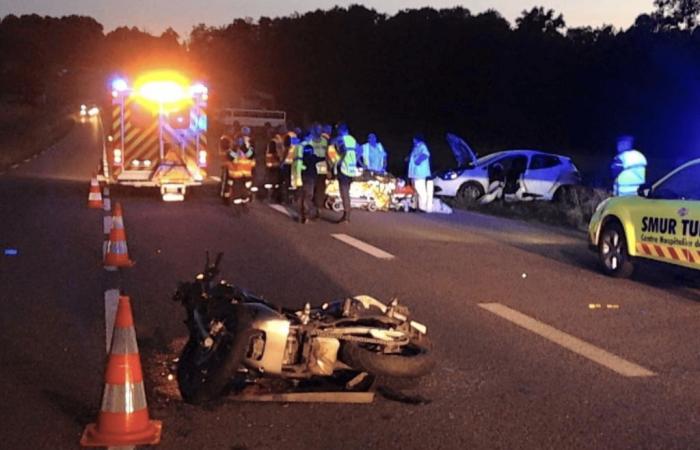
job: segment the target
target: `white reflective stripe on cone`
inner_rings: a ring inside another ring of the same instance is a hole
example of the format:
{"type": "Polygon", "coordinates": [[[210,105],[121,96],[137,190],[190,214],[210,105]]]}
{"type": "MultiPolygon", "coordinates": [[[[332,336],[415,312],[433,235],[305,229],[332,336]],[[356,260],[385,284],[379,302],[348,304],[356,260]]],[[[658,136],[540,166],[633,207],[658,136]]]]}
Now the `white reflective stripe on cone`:
{"type": "Polygon", "coordinates": [[[108,247],[108,251],[109,253],[118,254],[127,254],[128,252],[126,241],[120,241],[114,242],[110,241],[108,247]]]}
{"type": "Polygon", "coordinates": [[[132,413],[147,408],[147,404],[143,382],[136,383],[128,383],[121,385],[105,384],[102,403],[101,407],[101,411],[115,413],[132,413]]]}
{"type": "Polygon", "coordinates": [[[90,192],[89,195],[89,200],[102,200],[101,194],[98,192],[90,192]]]}
{"type": "Polygon", "coordinates": [[[123,216],[112,216],[112,226],[115,228],[120,229],[124,229],[123,216]]]}
{"type": "Polygon", "coordinates": [[[120,328],[114,328],[111,346],[111,354],[134,354],[138,353],[138,349],[136,341],[136,335],[133,327],[125,328],[118,327],[120,328]]]}

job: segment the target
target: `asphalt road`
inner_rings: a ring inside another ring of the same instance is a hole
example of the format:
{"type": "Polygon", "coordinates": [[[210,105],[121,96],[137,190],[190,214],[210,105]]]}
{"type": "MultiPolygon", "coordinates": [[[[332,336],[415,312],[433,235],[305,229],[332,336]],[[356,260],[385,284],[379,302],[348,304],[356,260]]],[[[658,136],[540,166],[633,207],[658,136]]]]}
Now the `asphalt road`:
{"type": "Polygon", "coordinates": [[[632,280],[614,280],[601,275],[581,233],[462,212],[450,216],[394,213],[354,213],[352,224],[338,225],[325,220],[302,226],[262,203],[253,204],[250,214],[235,216],[218,201],[213,185],[194,191],[184,203],[164,204],[156,193],[140,190],[113,189],[112,198],[123,203],[132,268],[110,275],[101,268],[102,212],[86,208],[89,175],[93,172],[102,147],[95,123],[80,124],[52,150],[0,177],[0,248],[17,250],[17,255],[0,254],[0,335],[1,441],[4,449],[76,449],[83,427],[96,418],[102,393],[105,358],[104,290],[117,285],[131,296],[152,417],[165,422],[161,449],[489,448],[515,449],[700,448],[700,359],[697,332],[700,292],[692,273],[644,265],[632,280]],[[205,408],[183,404],[173,393],[174,381],[167,381],[167,360],[175,357],[178,338],[186,335],[181,307],[170,300],[178,281],[188,279],[202,268],[205,250],[224,251],[223,277],[289,307],[363,293],[386,299],[396,295],[413,309],[416,319],[427,324],[440,361],[434,373],[406,392],[429,398],[430,404],[410,405],[379,397],[370,405],[314,404],[241,404],[226,400],[205,408]],[[483,308],[483,304],[501,304],[598,348],[654,373],[648,377],[628,377],[483,308]],[[395,255],[391,260],[376,258],[332,237],[341,232],[395,255]]]}

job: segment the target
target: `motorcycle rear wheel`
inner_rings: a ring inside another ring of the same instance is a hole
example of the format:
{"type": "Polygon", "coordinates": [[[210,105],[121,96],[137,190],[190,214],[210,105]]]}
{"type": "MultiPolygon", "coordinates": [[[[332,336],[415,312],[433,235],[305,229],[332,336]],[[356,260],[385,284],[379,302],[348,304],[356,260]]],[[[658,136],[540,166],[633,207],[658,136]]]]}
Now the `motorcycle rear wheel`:
{"type": "Polygon", "coordinates": [[[352,342],[343,343],[341,358],[345,363],[358,370],[362,370],[374,375],[402,378],[417,378],[428,374],[434,368],[435,360],[431,344],[427,337],[423,337],[419,340],[413,340],[402,348],[402,352],[397,354],[385,354],[368,347],[363,344],[352,342]]]}

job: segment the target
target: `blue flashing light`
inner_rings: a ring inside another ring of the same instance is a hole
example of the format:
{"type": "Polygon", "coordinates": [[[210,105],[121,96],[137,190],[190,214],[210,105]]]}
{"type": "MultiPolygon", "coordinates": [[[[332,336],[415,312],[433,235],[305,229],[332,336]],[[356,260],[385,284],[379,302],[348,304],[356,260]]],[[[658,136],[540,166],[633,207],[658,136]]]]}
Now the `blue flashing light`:
{"type": "Polygon", "coordinates": [[[7,256],[17,256],[19,253],[17,249],[15,248],[8,248],[4,249],[4,255],[7,256]]]}
{"type": "Polygon", "coordinates": [[[112,81],[112,89],[118,92],[127,91],[128,87],[127,81],[121,78],[117,78],[112,81]]]}

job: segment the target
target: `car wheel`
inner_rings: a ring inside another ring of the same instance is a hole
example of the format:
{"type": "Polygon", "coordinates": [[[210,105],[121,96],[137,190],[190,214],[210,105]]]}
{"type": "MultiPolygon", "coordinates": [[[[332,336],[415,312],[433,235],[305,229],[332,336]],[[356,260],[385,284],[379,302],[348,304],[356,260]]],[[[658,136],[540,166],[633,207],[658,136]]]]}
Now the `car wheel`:
{"type": "Polygon", "coordinates": [[[476,203],[478,199],[484,195],[484,191],[482,187],[478,184],[473,182],[469,182],[462,185],[459,189],[457,195],[458,200],[467,205],[472,205],[476,203]]]}
{"type": "Polygon", "coordinates": [[[620,278],[625,278],[631,276],[634,266],[628,252],[626,238],[623,230],[619,223],[614,222],[605,225],[601,234],[598,245],[599,257],[604,273],[610,276],[620,278]]]}

